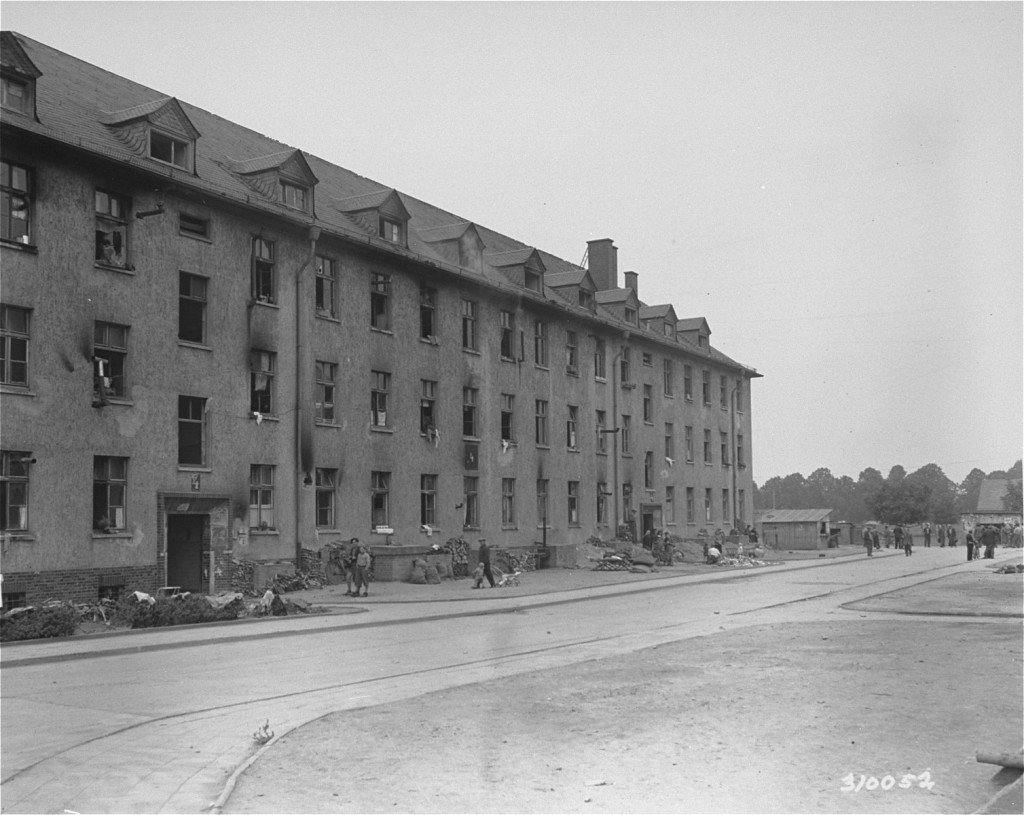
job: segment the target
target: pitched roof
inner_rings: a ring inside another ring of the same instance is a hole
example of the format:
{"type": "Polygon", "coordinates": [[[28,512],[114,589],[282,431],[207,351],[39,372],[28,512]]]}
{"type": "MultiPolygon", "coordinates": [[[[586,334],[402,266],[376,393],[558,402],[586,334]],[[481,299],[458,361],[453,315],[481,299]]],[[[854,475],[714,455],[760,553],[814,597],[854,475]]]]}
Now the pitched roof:
{"type": "Polygon", "coordinates": [[[41,72],[32,61],[12,32],[6,31],[0,33],[0,67],[26,77],[37,78],[41,76],[41,72]]]}
{"type": "Polygon", "coordinates": [[[497,253],[485,253],[485,259],[491,265],[498,268],[521,265],[527,263],[535,254],[543,269],[543,262],[536,250],[529,247],[497,253]]]}
{"type": "Polygon", "coordinates": [[[981,482],[976,510],[980,513],[1001,513],[1006,512],[1002,499],[1006,494],[1010,483],[1019,483],[1021,479],[987,478],[981,482]]]}
{"type": "Polygon", "coordinates": [[[651,305],[643,305],[639,310],[639,316],[641,320],[645,320],[661,318],[665,318],[674,314],[674,307],[670,304],[651,305]]]}
{"type": "Polygon", "coordinates": [[[443,226],[433,227],[425,229],[417,229],[417,233],[424,242],[430,243],[454,240],[462,237],[468,229],[472,228],[474,225],[467,221],[462,221],[457,223],[443,226]]]}
{"type": "Polygon", "coordinates": [[[833,510],[829,509],[772,509],[757,512],[757,520],[762,523],[818,522],[827,519],[833,510]]]}
{"type": "Polygon", "coordinates": [[[636,296],[632,289],[626,288],[617,288],[615,289],[595,291],[595,299],[598,303],[603,304],[626,302],[631,299],[636,300],[636,296]]]}
{"type": "Polygon", "coordinates": [[[677,320],[676,331],[695,331],[703,329],[710,333],[710,329],[705,318],[701,317],[695,317],[691,318],[684,318],[677,320]]]}
{"type": "Polygon", "coordinates": [[[548,274],[545,279],[548,286],[555,288],[581,285],[588,276],[588,271],[582,268],[574,270],[548,274]]]}

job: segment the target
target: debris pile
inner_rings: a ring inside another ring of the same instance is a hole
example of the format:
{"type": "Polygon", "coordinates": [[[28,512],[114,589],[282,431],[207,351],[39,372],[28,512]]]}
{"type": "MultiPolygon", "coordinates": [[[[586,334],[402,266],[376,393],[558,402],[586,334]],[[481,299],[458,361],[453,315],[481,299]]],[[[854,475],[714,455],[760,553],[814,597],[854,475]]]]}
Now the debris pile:
{"type": "Polygon", "coordinates": [[[1007,564],[999,568],[994,570],[994,574],[1015,574],[1024,573],[1024,563],[1018,564],[1007,564]]]}

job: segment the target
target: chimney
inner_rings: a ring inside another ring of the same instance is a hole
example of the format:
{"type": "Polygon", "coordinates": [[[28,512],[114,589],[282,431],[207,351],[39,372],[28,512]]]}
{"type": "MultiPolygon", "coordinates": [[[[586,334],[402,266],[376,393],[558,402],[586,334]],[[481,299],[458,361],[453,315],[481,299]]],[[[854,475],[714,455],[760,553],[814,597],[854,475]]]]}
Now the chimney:
{"type": "Polygon", "coordinates": [[[595,283],[597,290],[602,291],[618,288],[617,257],[617,250],[612,239],[598,239],[587,242],[588,248],[588,269],[595,283]]]}
{"type": "Polygon", "coordinates": [[[637,280],[638,276],[635,271],[628,271],[624,273],[625,283],[625,287],[631,289],[638,297],[638,284],[637,280]]]}

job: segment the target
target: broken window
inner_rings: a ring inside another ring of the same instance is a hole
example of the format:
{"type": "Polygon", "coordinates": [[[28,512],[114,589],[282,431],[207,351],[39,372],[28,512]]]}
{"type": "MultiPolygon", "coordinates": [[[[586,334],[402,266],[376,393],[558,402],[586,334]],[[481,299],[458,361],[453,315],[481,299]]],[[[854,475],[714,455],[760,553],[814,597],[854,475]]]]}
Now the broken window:
{"type": "Polygon", "coordinates": [[[464,476],[464,528],[475,528],[479,527],[479,478],[475,476],[464,476]]]}
{"type": "Polygon", "coordinates": [[[420,338],[428,340],[435,341],[436,330],[435,323],[436,299],[437,293],[435,289],[424,286],[420,287],[420,338]]]}
{"type": "Polygon", "coordinates": [[[275,369],[275,361],[276,353],[253,349],[250,354],[250,365],[251,395],[250,410],[258,414],[273,414],[273,384],[275,369]]]}
{"type": "Polygon", "coordinates": [[[252,296],[257,302],[268,303],[274,303],[276,291],[275,270],[275,242],[257,236],[253,238],[252,251],[252,296]]]}
{"type": "Polygon", "coordinates": [[[500,313],[500,355],[502,359],[514,360],[515,356],[514,351],[514,316],[512,312],[502,310],[500,313]]]}
{"type": "Polygon", "coordinates": [[[567,405],[566,433],[566,446],[571,450],[575,450],[578,446],[578,406],[572,405],[567,405]]]}
{"type": "Polygon", "coordinates": [[[95,261],[108,266],[120,268],[128,268],[127,258],[128,252],[128,222],[129,202],[127,198],[97,189],[95,196],[96,223],[95,228],[95,261]]]}
{"type": "Polygon", "coordinates": [[[389,526],[389,508],[390,472],[371,471],[371,516],[372,526],[376,527],[381,526],[385,527],[389,526]]]}
{"type": "Polygon", "coordinates": [[[335,262],[329,258],[318,256],[316,260],[316,279],[315,308],[318,316],[336,317],[336,291],[337,283],[335,262]]]}
{"type": "Polygon", "coordinates": [[[388,401],[390,385],[390,374],[385,372],[372,371],[371,398],[371,426],[381,428],[388,427],[388,401]]]}
{"type": "Polygon", "coordinates": [[[391,282],[390,276],[382,273],[372,273],[371,278],[371,328],[386,331],[390,330],[390,304],[391,282]]]}
{"type": "Polygon", "coordinates": [[[513,412],[514,400],[514,396],[510,394],[501,394],[501,405],[500,424],[501,440],[504,442],[512,442],[514,439],[514,417],[513,412]]]}
{"type": "Polygon", "coordinates": [[[421,380],[420,430],[420,434],[431,436],[436,433],[435,413],[437,382],[429,380],[421,380]]]}
{"type": "Polygon", "coordinates": [[[566,374],[572,376],[578,376],[578,368],[579,364],[578,357],[578,343],[576,331],[566,331],[566,374]]]}
{"type": "Polygon", "coordinates": [[[93,396],[94,404],[105,404],[111,398],[125,398],[126,391],[127,326],[95,320],[94,327],[94,391],[93,396]]]}
{"type": "Polygon", "coordinates": [[[567,485],[567,520],[569,526],[579,526],[579,481],[569,481],[567,485]]]}
{"type": "Polygon", "coordinates": [[[315,473],[316,503],[316,526],[322,528],[333,528],[335,524],[335,496],[337,477],[337,469],[316,468],[315,473]]]}
{"type": "Polygon", "coordinates": [[[0,239],[27,245],[32,244],[31,201],[31,191],[32,171],[26,167],[4,161],[0,163],[0,210],[3,214],[0,218],[0,239]]]}

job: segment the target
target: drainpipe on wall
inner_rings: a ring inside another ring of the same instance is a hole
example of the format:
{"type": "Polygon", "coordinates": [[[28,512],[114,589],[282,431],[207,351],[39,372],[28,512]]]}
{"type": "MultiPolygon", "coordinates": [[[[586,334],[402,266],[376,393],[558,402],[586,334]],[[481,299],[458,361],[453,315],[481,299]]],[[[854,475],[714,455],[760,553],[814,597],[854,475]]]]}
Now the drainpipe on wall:
{"type": "Polygon", "coordinates": [[[740,529],[736,525],[739,520],[738,514],[737,493],[737,472],[739,464],[737,458],[736,435],[736,400],[738,388],[734,386],[730,396],[730,416],[732,456],[732,500],[733,524],[739,533],[740,529]]]}
{"type": "Polygon", "coordinates": [[[301,487],[312,483],[314,463],[312,445],[312,420],[309,395],[310,366],[303,356],[304,349],[308,340],[306,336],[307,322],[311,320],[312,308],[303,286],[307,270],[315,259],[317,243],[321,230],[316,226],[310,226],[308,234],[309,240],[309,254],[296,273],[296,304],[295,308],[296,332],[295,438],[296,464],[294,519],[296,569],[302,569],[301,517],[301,487]]]}
{"type": "Polygon", "coordinates": [[[623,334],[623,342],[612,361],[612,407],[613,413],[610,433],[612,437],[613,491],[613,519],[614,525],[613,536],[617,538],[618,528],[620,524],[619,513],[619,505],[620,497],[619,493],[618,474],[619,445],[618,440],[620,432],[618,408],[617,403],[617,394],[619,387],[619,361],[625,350],[631,335],[627,329],[623,334]]]}

